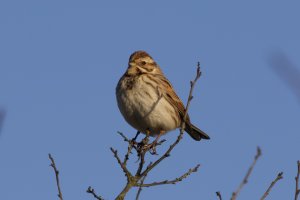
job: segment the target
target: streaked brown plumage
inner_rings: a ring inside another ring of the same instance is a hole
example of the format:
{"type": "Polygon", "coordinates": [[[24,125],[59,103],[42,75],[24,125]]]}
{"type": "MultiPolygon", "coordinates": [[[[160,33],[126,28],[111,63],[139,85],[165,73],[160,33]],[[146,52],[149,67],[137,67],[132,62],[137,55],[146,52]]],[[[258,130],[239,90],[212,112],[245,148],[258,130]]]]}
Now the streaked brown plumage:
{"type": "MultiPolygon", "coordinates": [[[[144,51],[136,51],[130,56],[127,70],[118,83],[116,90],[116,95],[119,109],[127,122],[137,130],[143,133],[149,132],[151,136],[153,136],[179,128],[183,119],[185,111],[185,108],[182,102],[175,92],[171,84],[164,75],[160,68],[150,55],[144,51]]],[[[210,139],[207,134],[192,124],[188,115],[187,114],[185,131],[194,139],[198,141],[201,139],[210,139]]]]}

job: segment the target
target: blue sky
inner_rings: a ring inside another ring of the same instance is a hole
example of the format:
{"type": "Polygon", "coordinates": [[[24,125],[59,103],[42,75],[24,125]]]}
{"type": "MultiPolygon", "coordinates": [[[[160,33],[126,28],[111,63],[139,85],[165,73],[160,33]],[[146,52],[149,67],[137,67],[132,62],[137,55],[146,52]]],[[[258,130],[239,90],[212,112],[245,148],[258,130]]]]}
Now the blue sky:
{"type": "MultiPolygon", "coordinates": [[[[111,153],[109,147],[117,148],[120,154],[125,152],[126,146],[116,132],[121,131],[131,137],[136,132],[123,119],[117,107],[115,96],[115,86],[127,67],[128,58],[133,51],[143,49],[150,53],[160,66],[184,102],[186,101],[189,89],[189,82],[195,75],[196,63],[200,60],[203,74],[195,89],[190,114],[192,121],[211,136],[211,141],[196,142],[186,135],[170,157],[149,175],[148,181],[172,179],[198,163],[202,164],[199,171],[177,185],[164,186],[144,189],[140,199],[217,199],[215,192],[220,191],[227,200],[241,181],[255,154],[257,144],[262,148],[263,155],[258,162],[249,182],[240,194],[240,199],[259,199],[280,170],[284,172],[284,177],[271,192],[270,199],[292,199],[295,185],[296,161],[300,159],[300,104],[295,94],[271,65],[270,59],[279,54],[284,55],[300,71],[300,50],[299,1],[258,0],[248,1],[144,1],[39,1],[1,0],[0,8],[0,106],[7,111],[0,138],[0,199],[55,199],[57,193],[53,171],[49,166],[48,153],[52,153],[60,172],[62,188],[65,199],[94,199],[84,192],[90,184],[106,199],[114,199],[124,186],[126,179],[111,153]]],[[[171,142],[178,136],[178,130],[163,137],[171,142]]],[[[135,190],[128,194],[128,199],[133,199],[135,190]]],[[[132,156],[131,163],[135,162],[136,158],[132,156]]]]}

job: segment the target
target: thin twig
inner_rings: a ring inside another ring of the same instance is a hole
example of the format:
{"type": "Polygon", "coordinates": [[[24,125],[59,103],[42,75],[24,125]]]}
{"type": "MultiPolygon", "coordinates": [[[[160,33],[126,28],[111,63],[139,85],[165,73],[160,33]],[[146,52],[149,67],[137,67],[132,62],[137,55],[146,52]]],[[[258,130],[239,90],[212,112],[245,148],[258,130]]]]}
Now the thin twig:
{"type": "Polygon", "coordinates": [[[236,200],[237,197],[240,192],[245,184],[247,184],[248,180],[258,159],[261,155],[262,154],[261,151],[260,147],[257,147],[257,152],[254,158],[254,161],[253,162],[249,168],[246,174],[246,175],[243,180],[240,184],[236,191],[232,193],[232,195],[231,200],[236,200]]]}
{"type": "MultiPolygon", "coordinates": [[[[142,188],[140,185],[136,196],[136,200],[138,200],[142,190],[142,188]]],[[[140,184],[142,185],[144,182],[147,176],[144,176],[141,180],[140,184]]]]}
{"type": "Polygon", "coordinates": [[[141,176],[144,176],[148,174],[149,172],[150,171],[163,160],[167,157],[171,156],[170,155],[170,153],[173,149],[180,141],[182,138],[182,136],[184,132],[185,131],[181,130],[179,136],[178,135],[177,139],[169,148],[162,156],[151,165],[147,167],[143,173],[142,172],[141,176]]]}
{"type": "MultiPolygon", "coordinates": [[[[202,73],[201,74],[200,66],[200,62],[198,62],[197,65],[196,77],[195,78],[193,81],[190,81],[190,89],[187,103],[185,109],[184,117],[183,118],[183,122],[186,122],[185,121],[188,113],[188,108],[189,110],[190,103],[193,98],[193,93],[194,87],[197,81],[200,77],[202,73]]],[[[185,127],[184,123],[183,124],[182,123],[181,129],[184,129],[185,127]]]]}
{"type": "Polygon", "coordinates": [[[145,153],[147,152],[142,152],[140,156],[140,161],[138,169],[137,168],[136,176],[140,176],[141,174],[141,172],[145,163],[145,153]]]}
{"type": "Polygon", "coordinates": [[[217,197],[218,195],[219,200],[222,200],[222,197],[220,192],[218,190],[216,193],[217,197]]]}
{"type": "Polygon", "coordinates": [[[91,186],[89,186],[86,192],[92,194],[95,199],[100,200],[104,200],[101,196],[96,194],[94,190],[91,186]]]}
{"type": "Polygon", "coordinates": [[[282,174],[283,176],[283,172],[280,172],[277,176],[274,181],[273,180],[269,187],[261,198],[260,200],[264,200],[269,194],[271,190],[278,180],[282,179],[283,178],[282,174]]]}
{"type": "Polygon", "coordinates": [[[50,166],[52,167],[55,173],[56,181],[56,183],[58,191],[58,196],[60,200],[63,200],[63,198],[60,186],[59,175],[59,171],[57,170],[55,162],[53,158],[50,153],[48,155],[51,162],[50,166]]]}
{"type": "Polygon", "coordinates": [[[129,144],[128,147],[127,152],[124,157],[123,165],[126,166],[127,164],[128,159],[129,161],[129,155],[130,155],[132,151],[133,145],[129,144]]]}
{"type": "Polygon", "coordinates": [[[122,163],[117,153],[117,150],[115,150],[112,148],[109,149],[113,152],[114,156],[117,160],[119,164],[123,170],[128,179],[133,176],[131,174],[129,171],[126,166],[122,163]]]}
{"type": "Polygon", "coordinates": [[[136,146],[134,145],[135,143],[135,141],[140,133],[139,130],[137,133],[135,137],[131,140],[126,137],[123,133],[118,131],[117,133],[124,139],[124,141],[128,143],[128,147],[127,152],[125,155],[123,162],[124,167],[125,166],[127,165],[127,161],[129,160],[129,156],[132,152],[132,148],[135,148],[136,150],[136,146]]]}
{"type": "Polygon", "coordinates": [[[296,185],[295,192],[295,196],[294,200],[297,200],[298,198],[298,196],[300,192],[299,186],[299,182],[300,168],[300,160],[298,160],[297,163],[297,174],[295,178],[296,185]]]}
{"type": "Polygon", "coordinates": [[[150,152],[151,150],[147,148],[144,149],[144,147],[147,147],[149,142],[149,135],[150,137],[149,133],[147,133],[145,138],[139,143],[138,142],[137,149],[137,153],[139,157],[140,161],[139,166],[136,172],[135,176],[140,177],[142,177],[141,174],[143,167],[145,163],[145,155],[147,152],[148,151],[150,152]]]}
{"type": "Polygon", "coordinates": [[[123,141],[130,142],[130,140],[121,132],[117,131],[117,133],[125,140],[123,141]]]}
{"type": "Polygon", "coordinates": [[[132,141],[136,141],[137,137],[140,135],[140,131],[137,131],[136,135],[135,136],[132,140],[132,141]]]}
{"type": "MultiPolygon", "coordinates": [[[[143,188],[142,188],[140,185],[136,196],[136,200],[138,200],[143,188]]],[[[146,180],[147,175],[143,176],[140,182],[140,184],[144,184],[145,178],[146,180]]],[[[151,162],[150,162],[147,167],[153,163],[151,162]]]]}
{"type": "Polygon", "coordinates": [[[140,184],[137,186],[142,187],[148,187],[160,185],[167,184],[176,184],[176,183],[181,181],[186,178],[192,173],[197,171],[200,166],[200,164],[197,165],[197,166],[188,170],[189,171],[185,173],[181,176],[170,181],[168,180],[163,181],[159,182],[155,182],[147,184],[140,184]]]}

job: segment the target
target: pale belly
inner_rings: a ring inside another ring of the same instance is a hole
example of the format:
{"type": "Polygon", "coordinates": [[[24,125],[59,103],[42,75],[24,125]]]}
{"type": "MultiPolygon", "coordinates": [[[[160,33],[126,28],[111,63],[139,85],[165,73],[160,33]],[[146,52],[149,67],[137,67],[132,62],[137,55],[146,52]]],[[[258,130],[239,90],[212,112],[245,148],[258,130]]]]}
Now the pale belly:
{"type": "Polygon", "coordinates": [[[128,90],[120,90],[117,94],[117,100],[119,108],[123,116],[128,123],[133,127],[141,132],[146,133],[148,130],[150,134],[153,137],[161,132],[167,132],[171,130],[175,129],[180,126],[180,122],[177,117],[178,113],[176,113],[174,108],[162,95],[158,93],[157,89],[153,89],[153,88],[146,84],[142,84],[139,81],[139,84],[135,84],[132,89],[128,90]]]}

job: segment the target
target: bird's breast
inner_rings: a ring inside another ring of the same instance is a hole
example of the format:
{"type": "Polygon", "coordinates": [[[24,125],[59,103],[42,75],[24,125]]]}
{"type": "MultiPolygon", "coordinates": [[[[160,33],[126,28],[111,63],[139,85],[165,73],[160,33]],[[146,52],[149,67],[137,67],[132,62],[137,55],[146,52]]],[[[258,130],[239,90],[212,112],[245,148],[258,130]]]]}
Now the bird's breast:
{"type": "Polygon", "coordinates": [[[153,77],[143,75],[136,78],[124,78],[119,84],[117,91],[117,99],[119,108],[126,121],[132,126],[136,129],[145,133],[148,129],[151,135],[155,135],[162,131],[168,131],[172,130],[176,128],[180,125],[180,121],[177,113],[173,106],[164,98],[164,90],[160,88],[159,80],[157,80],[153,77]]]}

